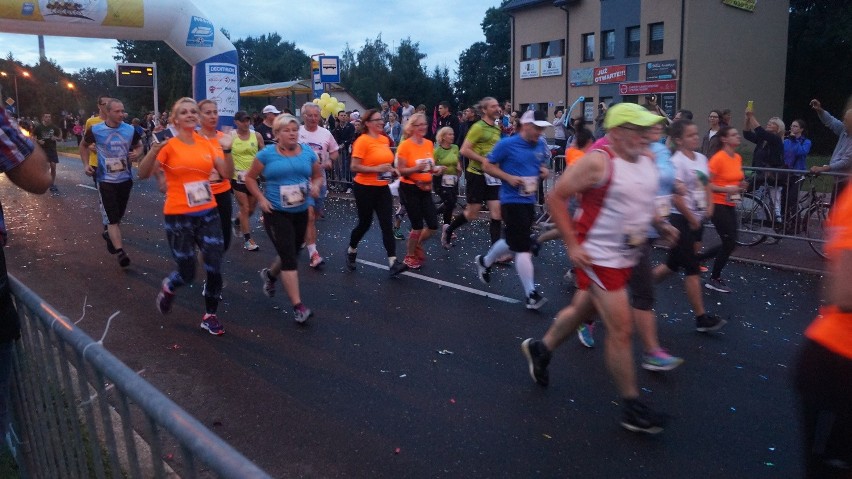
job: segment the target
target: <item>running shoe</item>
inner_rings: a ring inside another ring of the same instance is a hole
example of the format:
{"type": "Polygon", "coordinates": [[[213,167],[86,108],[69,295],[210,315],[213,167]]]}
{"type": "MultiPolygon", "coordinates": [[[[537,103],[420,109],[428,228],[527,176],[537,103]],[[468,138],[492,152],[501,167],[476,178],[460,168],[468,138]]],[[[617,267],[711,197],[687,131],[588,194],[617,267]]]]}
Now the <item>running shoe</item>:
{"type": "Polygon", "coordinates": [[[355,252],[349,253],[347,250],[346,257],[346,266],[349,271],[355,271],[356,267],[356,264],[357,252],[355,252]]]}
{"type": "Polygon", "coordinates": [[[168,285],[169,281],[168,278],[164,278],[161,289],[156,299],[156,304],[159,311],[162,315],[168,314],[171,310],[174,297],[174,293],[169,289],[168,285]]]}
{"type": "Polygon", "coordinates": [[[244,249],[248,251],[255,251],[259,250],[259,247],[254,240],[250,238],[244,242],[244,249]]]}
{"type": "Polygon", "coordinates": [[[696,317],[696,331],[701,332],[713,332],[717,331],[727,324],[727,321],[714,315],[708,314],[704,314],[704,315],[696,317]]]}
{"type": "Polygon", "coordinates": [[[415,256],[408,255],[404,257],[403,264],[413,270],[417,270],[421,268],[422,264],[419,259],[415,256]]]}
{"type": "Polygon", "coordinates": [[[621,423],[624,428],[633,432],[641,432],[651,434],[657,434],[663,431],[665,424],[665,416],[654,411],[644,404],[637,400],[625,401],[621,423]]]}
{"type": "Polygon", "coordinates": [[[541,308],[548,300],[538,291],[534,291],[530,293],[526,299],[526,308],[530,310],[537,310],[541,308]]]}
{"type": "Polygon", "coordinates": [[[313,268],[317,268],[321,265],[324,264],[324,259],[320,256],[318,252],[314,252],[311,256],[309,265],[313,268]]]}
{"type": "Polygon", "coordinates": [[[120,250],[122,251],[118,251],[118,255],[117,258],[119,265],[123,268],[125,268],[129,266],[131,262],[130,258],[128,256],[124,250],[120,250]]]}
{"type": "Polygon", "coordinates": [[[396,278],[400,274],[408,270],[408,266],[396,259],[389,269],[391,278],[396,278]]]}
{"type": "Polygon", "coordinates": [[[396,240],[403,240],[406,238],[405,237],[401,230],[401,227],[395,227],[397,228],[393,228],[393,235],[396,240]]]}
{"type": "Polygon", "coordinates": [[[452,246],[452,241],[450,237],[449,237],[447,233],[449,226],[448,224],[444,224],[442,228],[441,237],[441,245],[446,249],[450,249],[452,246]]]}
{"type": "Polygon", "coordinates": [[[485,266],[484,261],[484,257],[481,255],[477,255],[475,258],[475,264],[477,269],[477,273],[479,278],[481,282],[485,284],[489,284],[490,282],[491,268],[485,266]]]}
{"type": "Polygon", "coordinates": [[[651,353],[643,355],[642,368],[652,371],[669,371],[677,367],[683,363],[683,359],[678,357],[673,356],[663,349],[660,348],[651,353]]]}
{"type": "Polygon", "coordinates": [[[535,257],[539,256],[541,245],[538,241],[538,235],[534,233],[530,235],[530,250],[535,257]]]}
{"type": "Polygon", "coordinates": [[[723,293],[731,293],[733,290],[729,287],[726,284],[722,279],[718,278],[711,278],[705,283],[705,287],[709,289],[717,291],[723,293]]]}
{"type": "Polygon", "coordinates": [[[594,330],[594,323],[584,323],[579,326],[577,330],[578,337],[580,341],[584,346],[588,348],[592,348],[595,346],[595,342],[593,334],[594,330]]]}
{"type": "Polygon", "coordinates": [[[528,363],[529,374],[536,383],[543,387],[549,386],[549,374],[547,369],[551,358],[551,353],[541,341],[535,340],[528,338],[521,343],[521,348],[528,363]]]}
{"type": "Polygon", "coordinates": [[[273,297],[275,292],[275,285],[276,279],[270,276],[268,267],[261,270],[260,275],[263,281],[262,288],[264,294],[268,297],[273,297]]]}
{"type": "Polygon", "coordinates": [[[293,308],[295,321],[299,324],[304,324],[313,314],[311,310],[304,305],[305,304],[300,303],[293,308]]]}
{"type": "Polygon", "coordinates": [[[208,331],[212,335],[220,336],[224,334],[224,328],[217,318],[216,314],[205,314],[201,322],[200,327],[208,331]]]}
{"type": "Polygon", "coordinates": [[[116,254],[117,250],[114,246],[110,238],[107,230],[103,230],[102,235],[103,239],[106,241],[106,245],[107,249],[110,254],[116,254]]]}

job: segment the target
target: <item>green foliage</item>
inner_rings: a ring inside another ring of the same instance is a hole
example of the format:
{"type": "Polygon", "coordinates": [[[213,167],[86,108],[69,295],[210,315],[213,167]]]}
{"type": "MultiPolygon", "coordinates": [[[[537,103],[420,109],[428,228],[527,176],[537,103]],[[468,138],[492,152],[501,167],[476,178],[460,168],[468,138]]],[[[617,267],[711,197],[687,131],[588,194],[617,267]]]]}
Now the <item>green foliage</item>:
{"type": "MultiPolygon", "coordinates": [[[[181,97],[192,96],[191,77],[192,68],[186,61],[176,54],[174,50],[163,41],[139,41],[119,40],[116,49],[115,60],[130,63],[157,63],[159,106],[160,112],[169,109],[174,102],[181,97]]],[[[128,115],[135,116],[142,112],[153,110],[153,93],[151,89],[121,87],[116,97],[124,101],[128,115]]]]}
{"type": "Polygon", "coordinates": [[[813,141],[815,152],[830,153],[836,141],[836,137],[822,126],[808,104],[811,99],[818,98],[825,110],[840,118],[852,92],[852,3],[847,0],[791,0],[788,35],[785,104],[784,118],[790,121],[796,118],[803,118],[809,125],[809,136],[813,141]]]}
{"type": "Polygon", "coordinates": [[[486,42],[477,42],[462,52],[458,61],[458,72],[455,86],[457,98],[462,105],[470,105],[475,103],[485,96],[492,96],[500,100],[509,98],[510,86],[510,70],[509,65],[511,49],[510,17],[501,9],[509,0],[503,0],[500,7],[492,7],[487,10],[481,25],[486,38],[486,42]]]}
{"type": "MultiPolygon", "coordinates": [[[[240,39],[234,42],[240,58],[241,85],[246,86],[306,79],[310,77],[310,57],[301,49],[297,48],[294,42],[285,41],[278,33],[270,33],[254,37],[250,36],[244,39],[240,39]]],[[[269,102],[268,98],[243,98],[241,108],[248,111],[259,110],[269,102]]]]}
{"type": "Polygon", "coordinates": [[[40,62],[34,66],[23,65],[10,54],[5,60],[0,60],[0,71],[5,72],[7,76],[0,76],[0,89],[2,89],[2,102],[9,98],[16,99],[15,86],[15,79],[17,75],[17,96],[20,103],[17,107],[20,114],[27,117],[39,117],[46,112],[54,115],[54,121],[58,122],[57,118],[62,109],[77,111],[77,91],[68,88],[66,83],[76,81],[68,75],[52,60],[40,62]],[[29,77],[24,76],[24,72],[29,73],[29,77]]]}

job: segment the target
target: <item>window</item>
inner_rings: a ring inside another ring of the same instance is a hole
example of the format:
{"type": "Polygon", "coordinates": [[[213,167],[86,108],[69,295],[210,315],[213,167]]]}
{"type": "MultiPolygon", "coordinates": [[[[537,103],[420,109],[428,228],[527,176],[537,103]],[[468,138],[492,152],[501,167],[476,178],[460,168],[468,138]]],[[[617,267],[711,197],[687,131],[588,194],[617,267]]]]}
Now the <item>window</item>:
{"type": "Polygon", "coordinates": [[[519,105],[520,109],[519,112],[521,115],[528,110],[536,110],[544,112],[546,116],[549,114],[549,104],[546,102],[542,103],[522,103],[519,105]]]}
{"type": "Polygon", "coordinates": [[[640,39],[641,35],[639,26],[632,27],[628,27],[626,30],[626,57],[638,57],[640,54],[640,39]]]}
{"type": "Polygon", "coordinates": [[[664,38],[664,23],[660,22],[661,23],[655,23],[649,24],[649,38],[648,55],[663,54],[664,38]]]}
{"type": "Polygon", "coordinates": [[[586,62],[594,60],[595,44],[595,34],[593,33],[582,34],[582,61],[586,62]]]}
{"type": "Polygon", "coordinates": [[[555,40],[553,41],[541,43],[541,58],[559,57],[563,56],[564,52],[564,40],[555,40]]]}
{"type": "Polygon", "coordinates": [[[601,53],[601,59],[613,59],[615,56],[615,31],[613,30],[602,32],[601,53]]]}
{"type": "Polygon", "coordinates": [[[540,58],[541,44],[537,43],[522,46],[522,61],[530,60],[540,58]]]}

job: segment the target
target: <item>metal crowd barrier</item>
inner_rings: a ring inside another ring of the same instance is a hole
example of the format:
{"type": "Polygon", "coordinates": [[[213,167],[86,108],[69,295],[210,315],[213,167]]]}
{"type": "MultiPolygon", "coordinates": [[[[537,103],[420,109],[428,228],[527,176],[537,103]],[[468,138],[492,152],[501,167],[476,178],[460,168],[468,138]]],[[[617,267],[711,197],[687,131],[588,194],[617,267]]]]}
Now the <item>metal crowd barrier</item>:
{"type": "Polygon", "coordinates": [[[22,339],[13,346],[11,389],[12,431],[10,435],[14,454],[23,478],[173,478],[218,477],[238,479],[271,477],[263,471],[107,351],[99,341],[95,341],[15,278],[10,277],[10,286],[22,321],[22,339]]]}
{"type": "Polygon", "coordinates": [[[736,203],[739,229],[738,243],[745,245],[755,245],[767,240],[777,241],[783,238],[807,241],[817,254],[823,255],[822,247],[826,239],[826,231],[825,224],[829,210],[839,192],[849,181],[849,174],[831,173],[813,174],[805,170],[795,170],[768,168],[743,167],[748,185],[746,191],[736,203]]]}

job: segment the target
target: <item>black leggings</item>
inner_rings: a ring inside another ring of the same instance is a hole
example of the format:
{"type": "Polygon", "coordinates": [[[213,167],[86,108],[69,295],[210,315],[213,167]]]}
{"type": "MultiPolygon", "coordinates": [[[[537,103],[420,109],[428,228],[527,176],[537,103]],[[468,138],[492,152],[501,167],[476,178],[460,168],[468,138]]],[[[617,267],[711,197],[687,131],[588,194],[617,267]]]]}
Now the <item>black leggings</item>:
{"type": "Polygon", "coordinates": [[[457,204],[458,190],[458,186],[446,187],[439,185],[436,190],[441,200],[441,203],[437,210],[437,213],[442,215],[443,221],[446,224],[451,223],[454,210],[457,204]]]}
{"type": "Polygon", "coordinates": [[[374,211],[378,219],[381,230],[383,243],[388,257],[396,257],[396,245],[393,233],[392,219],[393,209],[393,198],[388,186],[376,186],[364,185],[357,182],[353,184],[353,189],[358,217],[358,223],[351,233],[349,245],[352,249],[356,249],[360,241],[371,227],[374,211]]]}
{"type": "Polygon", "coordinates": [[[711,220],[721,240],[721,244],[715,247],[710,249],[699,257],[700,260],[715,257],[715,261],[711,274],[711,279],[719,279],[722,271],[736,246],[737,234],[737,223],[735,207],[726,205],[714,204],[714,210],[711,220]]]}
{"type": "Polygon", "coordinates": [[[227,191],[214,195],[217,202],[217,209],[220,218],[222,230],[222,235],[224,243],[224,251],[227,251],[231,243],[232,213],[232,195],[233,197],[232,189],[228,189],[227,191]]]}

